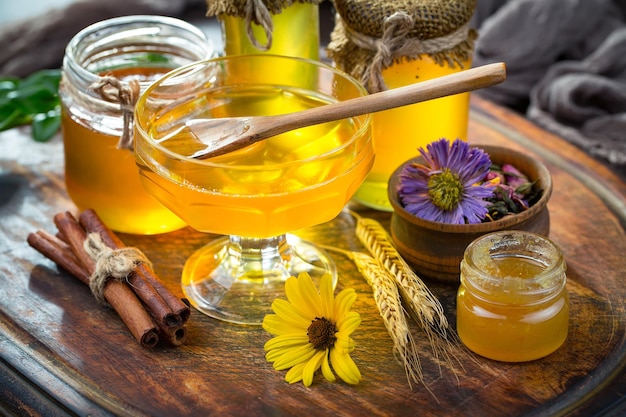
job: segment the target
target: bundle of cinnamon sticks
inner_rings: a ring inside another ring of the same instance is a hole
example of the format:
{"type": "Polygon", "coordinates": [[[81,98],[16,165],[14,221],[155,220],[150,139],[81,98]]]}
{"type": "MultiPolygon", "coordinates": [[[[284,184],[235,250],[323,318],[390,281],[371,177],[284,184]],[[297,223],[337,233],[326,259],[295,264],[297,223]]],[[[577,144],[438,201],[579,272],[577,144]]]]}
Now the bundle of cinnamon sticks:
{"type": "MultiPolygon", "coordinates": [[[[106,280],[103,289],[104,300],[116,311],[141,346],[149,348],[155,347],[161,340],[175,346],[181,345],[187,337],[187,323],[190,317],[190,307],[181,299],[172,294],[162,283],[148,264],[139,261],[124,281],[113,279],[106,280]]],[[[85,249],[84,244],[90,234],[97,233],[104,244],[113,250],[126,248],[125,244],[105,225],[93,210],[85,210],[77,219],[69,212],[60,213],[54,216],[54,222],[59,231],[55,236],[42,230],[28,234],[27,241],[32,247],[88,286],[96,268],[96,261],[85,249]]]]}

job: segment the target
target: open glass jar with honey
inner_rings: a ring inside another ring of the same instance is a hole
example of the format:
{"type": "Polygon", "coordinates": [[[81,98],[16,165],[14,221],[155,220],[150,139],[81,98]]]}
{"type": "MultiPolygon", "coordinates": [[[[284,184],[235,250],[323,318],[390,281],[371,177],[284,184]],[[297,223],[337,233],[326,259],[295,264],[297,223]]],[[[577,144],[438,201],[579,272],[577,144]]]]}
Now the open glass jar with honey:
{"type": "Polygon", "coordinates": [[[62,107],[62,128],[65,156],[65,180],[68,194],[81,211],[90,208],[95,210],[108,227],[119,232],[142,234],[164,233],[184,227],[185,223],[148,194],[141,185],[134,157],[132,143],[134,102],[147,86],[170,70],[214,55],[213,48],[203,32],[194,26],[177,19],[158,16],[126,16],[98,22],[80,31],[67,45],[62,70],[62,80],[59,90],[62,107]]]}
{"type": "Polygon", "coordinates": [[[457,296],[457,331],[462,342],[472,351],[487,358],[508,362],[528,361],[544,357],[558,349],[565,341],[568,333],[569,301],[566,286],[566,265],[560,248],[550,239],[533,233],[520,231],[503,231],[484,235],[467,246],[461,265],[461,283],[457,296]]]}

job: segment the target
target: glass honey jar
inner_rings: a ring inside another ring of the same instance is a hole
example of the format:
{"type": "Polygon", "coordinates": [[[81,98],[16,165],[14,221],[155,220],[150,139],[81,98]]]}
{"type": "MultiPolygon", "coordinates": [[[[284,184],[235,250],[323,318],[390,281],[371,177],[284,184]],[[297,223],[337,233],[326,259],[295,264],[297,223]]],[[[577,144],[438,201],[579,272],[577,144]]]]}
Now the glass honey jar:
{"type": "MultiPolygon", "coordinates": [[[[343,70],[362,82],[370,93],[396,88],[458,72],[470,68],[472,62],[473,44],[478,33],[468,26],[476,6],[476,0],[458,0],[446,2],[431,0],[386,0],[375,2],[367,0],[335,0],[337,16],[327,52],[337,67],[343,70]]],[[[372,123],[376,160],[368,176],[355,195],[354,200],[374,209],[393,211],[387,196],[387,186],[390,175],[402,163],[413,156],[417,156],[419,148],[442,138],[467,140],[469,108],[469,93],[463,93],[385,111],[374,113],[372,123]]]]}
{"type": "Polygon", "coordinates": [[[275,0],[266,0],[255,2],[249,2],[254,11],[248,10],[248,3],[234,0],[216,0],[208,3],[207,16],[216,16],[221,23],[221,27],[224,45],[224,52],[226,56],[264,53],[318,60],[320,46],[319,23],[319,4],[321,0],[299,0],[295,1],[275,0]]]}
{"type": "Polygon", "coordinates": [[[534,233],[518,231],[501,231],[485,235],[475,240],[467,247],[461,264],[460,285],[457,295],[457,332],[462,342],[472,351],[486,358],[507,362],[518,362],[535,360],[553,353],[565,342],[568,333],[569,311],[569,301],[566,286],[566,265],[560,248],[550,239],[534,233]]]}
{"type": "Polygon", "coordinates": [[[94,209],[108,227],[119,232],[138,234],[150,234],[163,233],[184,227],[185,223],[149,195],[142,186],[135,161],[132,142],[134,101],[149,84],[174,68],[214,56],[213,48],[203,32],[194,26],[178,19],[158,16],[127,16],[102,21],[85,28],[73,37],[66,47],[59,90],[62,108],[62,132],[65,156],[65,181],[68,194],[80,210],[94,209]]]}

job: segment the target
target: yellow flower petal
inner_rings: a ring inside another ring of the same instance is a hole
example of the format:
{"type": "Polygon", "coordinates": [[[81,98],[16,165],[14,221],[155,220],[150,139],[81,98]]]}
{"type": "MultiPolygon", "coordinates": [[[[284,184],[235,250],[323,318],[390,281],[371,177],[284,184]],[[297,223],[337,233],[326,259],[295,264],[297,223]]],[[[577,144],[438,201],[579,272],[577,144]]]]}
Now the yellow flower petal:
{"type": "Polygon", "coordinates": [[[347,335],[339,332],[335,335],[337,339],[333,348],[339,350],[339,353],[344,354],[348,354],[353,351],[355,347],[355,343],[353,339],[347,335]]]}
{"type": "Polygon", "coordinates": [[[277,336],[279,335],[296,333],[304,331],[300,326],[294,326],[284,322],[280,317],[274,314],[269,314],[264,317],[262,324],[263,329],[272,334],[277,336]]]}
{"type": "Polygon", "coordinates": [[[294,326],[304,328],[302,329],[307,329],[311,322],[311,319],[287,301],[282,299],[277,299],[273,301],[271,308],[274,312],[282,319],[286,322],[294,326]]]}
{"type": "Polygon", "coordinates": [[[333,382],[337,379],[336,378],[330,366],[329,357],[328,351],[324,356],[323,361],[321,367],[322,373],[326,380],[333,382]]]}
{"type": "Polygon", "coordinates": [[[285,349],[282,355],[274,361],[273,367],[278,370],[283,370],[291,367],[298,363],[307,361],[315,354],[315,350],[311,344],[307,344],[293,349],[285,349]]]}
{"type": "Polygon", "coordinates": [[[336,325],[340,332],[348,334],[348,335],[354,332],[361,322],[361,317],[359,313],[352,311],[350,311],[339,320],[336,325]]]}
{"type": "MultiPolygon", "coordinates": [[[[273,350],[268,350],[266,354],[265,353],[265,358],[269,363],[273,363],[283,358],[287,353],[287,355],[293,350],[291,349],[271,349],[273,350]]],[[[276,368],[276,366],[273,367],[276,368]]]]}
{"type": "Polygon", "coordinates": [[[288,371],[285,376],[285,381],[291,384],[301,381],[303,377],[303,370],[306,365],[306,361],[301,363],[297,364],[288,371]]]}
{"type": "Polygon", "coordinates": [[[357,384],[361,379],[360,371],[350,356],[346,354],[342,354],[336,349],[331,349],[330,354],[330,360],[333,368],[339,377],[345,382],[349,384],[357,384]]]}
{"type": "Polygon", "coordinates": [[[319,292],[308,273],[301,273],[298,277],[298,281],[299,293],[302,298],[299,304],[305,305],[307,309],[306,311],[312,313],[313,318],[322,316],[323,315],[321,298],[319,292]]]}
{"type": "Polygon", "coordinates": [[[341,317],[347,313],[357,298],[355,290],[351,288],[346,288],[341,291],[337,296],[334,303],[335,309],[335,319],[341,317]]]}
{"type": "Polygon", "coordinates": [[[292,333],[278,336],[273,338],[269,340],[265,343],[264,348],[267,351],[278,348],[293,347],[300,345],[308,344],[309,340],[307,335],[302,333],[292,333]]]}
{"type": "Polygon", "coordinates": [[[327,354],[326,350],[318,350],[315,354],[306,364],[302,372],[303,376],[302,380],[304,385],[308,387],[312,384],[314,374],[320,367],[324,358],[327,354]]]}
{"type": "Polygon", "coordinates": [[[303,294],[303,290],[300,285],[303,282],[308,278],[310,280],[309,274],[302,273],[298,278],[292,277],[285,282],[285,293],[290,303],[302,311],[304,315],[310,317],[312,319],[319,315],[319,308],[315,303],[315,301],[310,299],[311,298],[303,294]],[[302,282],[300,279],[302,277],[302,282]]]}
{"type": "Polygon", "coordinates": [[[308,351],[307,345],[310,345],[308,341],[305,343],[301,343],[293,345],[285,346],[274,347],[271,349],[266,350],[266,359],[270,362],[274,362],[282,358],[286,357],[290,357],[290,356],[294,350],[299,349],[303,350],[308,351]]]}
{"type": "Polygon", "coordinates": [[[320,282],[320,307],[322,316],[331,319],[333,318],[334,300],[334,289],[332,285],[332,274],[326,273],[321,277],[320,282]]]}

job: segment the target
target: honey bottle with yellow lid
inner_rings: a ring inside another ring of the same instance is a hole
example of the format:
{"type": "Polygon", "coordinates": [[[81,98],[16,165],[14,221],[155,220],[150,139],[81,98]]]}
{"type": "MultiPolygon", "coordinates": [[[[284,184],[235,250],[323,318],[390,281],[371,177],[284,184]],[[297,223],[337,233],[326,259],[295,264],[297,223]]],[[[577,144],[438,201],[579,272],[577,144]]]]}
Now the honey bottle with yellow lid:
{"type": "Polygon", "coordinates": [[[258,0],[254,1],[220,0],[207,0],[207,16],[216,16],[220,20],[224,45],[224,55],[236,55],[264,53],[312,59],[318,61],[320,44],[319,25],[319,3],[323,0],[258,0]]]}
{"type": "MultiPolygon", "coordinates": [[[[333,0],[338,13],[327,51],[334,64],[363,83],[370,93],[403,86],[435,78],[467,69],[471,66],[473,47],[477,34],[469,25],[476,6],[476,0],[452,0],[443,2],[438,0],[333,0]]],[[[424,147],[429,143],[442,138],[467,140],[469,105],[469,92],[375,113],[372,124],[376,158],[370,174],[354,196],[354,200],[372,208],[387,211],[392,211],[387,195],[387,184],[391,173],[406,160],[418,155],[418,148],[424,147]]]]}

